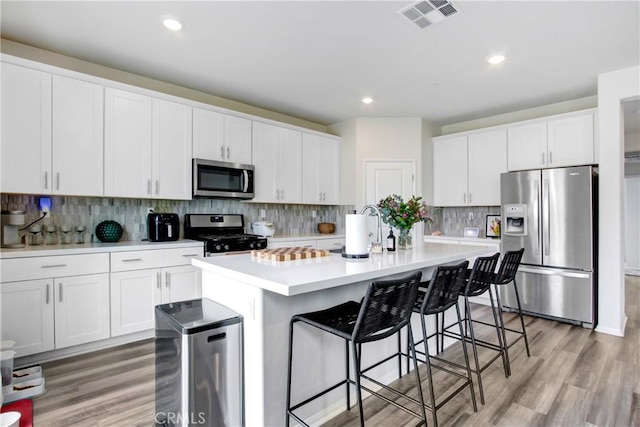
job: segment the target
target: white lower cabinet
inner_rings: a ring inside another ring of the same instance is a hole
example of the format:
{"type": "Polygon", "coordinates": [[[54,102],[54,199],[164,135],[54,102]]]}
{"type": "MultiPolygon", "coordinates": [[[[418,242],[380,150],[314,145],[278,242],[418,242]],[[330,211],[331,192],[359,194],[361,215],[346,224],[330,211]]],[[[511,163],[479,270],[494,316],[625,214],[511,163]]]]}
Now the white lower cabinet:
{"type": "Polygon", "coordinates": [[[90,342],[110,337],[109,314],[109,275],[104,273],[94,275],[74,276],[52,279],[44,279],[5,283],[1,284],[2,308],[2,340],[16,340],[15,349],[18,357],[90,342]]]}
{"type": "Polygon", "coordinates": [[[329,250],[334,249],[339,249],[343,247],[345,242],[344,238],[336,238],[334,239],[322,239],[312,240],[313,239],[304,240],[273,241],[269,240],[266,248],[273,249],[289,247],[304,247],[320,249],[325,249],[329,250]]]}
{"type": "Polygon", "coordinates": [[[118,336],[141,331],[153,329],[155,318],[154,312],[155,306],[160,304],[198,298],[202,295],[199,278],[199,268],[186,266],[117,272],[111,274],[111,336],[118,336]]]}

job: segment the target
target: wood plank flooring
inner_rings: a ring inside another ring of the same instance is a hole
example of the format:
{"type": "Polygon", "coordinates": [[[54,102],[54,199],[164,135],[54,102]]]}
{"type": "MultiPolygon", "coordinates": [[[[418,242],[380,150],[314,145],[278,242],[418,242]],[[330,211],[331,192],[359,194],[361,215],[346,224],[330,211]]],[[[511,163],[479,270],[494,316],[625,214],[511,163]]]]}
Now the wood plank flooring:
{"type": "MultiPolygon", "coordinates": [[[[510,350],[512,377],[505,378],[500,360],[496,360],[482,375],[486,400],[485,406],[478,403],[478,413],[473,412],[469,392],[462,392],[438,411],[439,426],[587,426],[640,426],[640,277],[626,276],[626,312],[629,319],[624,338],[597,333],[583,328],[532,317],[526,319],[532,357],[527,357],[522,340],[510,350]]],[[[34,426],[154,426],[154,348],[152,339],[115,348],[43,364],[48,393],[34,400],[34,426]]],[[[415,425],[416,419],[372,396],[364,401],[366,425],[376,427],[415,425]]],[[[346,427],[359,425],[357,407],[327,422],[324,427],[346,427]]],[[[436,394],[441,394],[455,385],[456,381],[440,371],[435,373],[436,394]]],[[[397,388],[415,391],[412,374],[396,382],[397,388]]],[[[518,319],[512,314],[504,314],[511,328],[519,329],[518,319]]],[[[449,357],[459,358],[462,352],[459,345],[446,350],[449,357]]],[[[484,307],[476,306],[474,313],[490,314],[484,307]]],[[[489,357],[490,353],[481,353],[481,358],[489,357]]],[[[247,401],[247,411],[252,406],[247,401]]]]}

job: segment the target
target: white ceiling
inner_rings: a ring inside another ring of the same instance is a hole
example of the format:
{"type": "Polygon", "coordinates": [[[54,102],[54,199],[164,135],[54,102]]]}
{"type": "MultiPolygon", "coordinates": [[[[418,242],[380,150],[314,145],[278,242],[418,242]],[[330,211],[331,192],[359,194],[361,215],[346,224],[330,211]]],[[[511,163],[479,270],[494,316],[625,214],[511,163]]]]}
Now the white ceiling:
{"type": "Polygon", "coordinates": [[[411,1],[193,1],[102,1],[1,1],[1,34],[3,38],[272,110],[326,125],[355,117],[421,117],[435,124],[444,125],[597,94],[597,74],[640,64],[640,1],[452,1],[461,12],[423,31],[396,13],[411,1]],[[184,25],[182,32],[172,33],[160,24],[166,15],[177,17],[184,25]],[[506,52],[507,60],[499,66],[491,66],[484,61],[493,52],[506,52]],[[367,94],[375,99],[374,104],[364,105],[359,100],[367,94]]]}

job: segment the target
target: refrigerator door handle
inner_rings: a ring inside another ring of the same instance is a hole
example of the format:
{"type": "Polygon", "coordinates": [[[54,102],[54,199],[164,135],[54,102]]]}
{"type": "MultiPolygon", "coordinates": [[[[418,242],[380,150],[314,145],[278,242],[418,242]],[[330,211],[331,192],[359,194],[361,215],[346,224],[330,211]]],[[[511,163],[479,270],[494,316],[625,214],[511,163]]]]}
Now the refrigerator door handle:
{"type": "Polygon", "coordinates": [[[579,278],[589,278],[591,273],[587,272],[583,272],[560,270],[549,269],[537,268],[533,268],[524,266],[520,266],[517,272],[545,275],[550,275],[566,277],[579,278]]]}
{"type": "Polygon", "coordinates": [[[544,198],[543,226],[543,228],[546,232],[546,235],[543,241],[543,247],[544,253],[543,257],[547,257],[551,254],[550,249],[550,240],[551,236],[550,227],[550,207],[549,186],[549,182],[548,178],[543,180],[544,184],[543,190],[544,198]]]}
{"type": "Polygon", "coordinates": [[[540,255],[541,229],[539,219],[539,208],[538,204],[539,198],[539,185],[538,180],[534,181],[535,195],[533,205],[533,216],[534,214],[533,222],[536,228],[536,255],[540,255]]]}

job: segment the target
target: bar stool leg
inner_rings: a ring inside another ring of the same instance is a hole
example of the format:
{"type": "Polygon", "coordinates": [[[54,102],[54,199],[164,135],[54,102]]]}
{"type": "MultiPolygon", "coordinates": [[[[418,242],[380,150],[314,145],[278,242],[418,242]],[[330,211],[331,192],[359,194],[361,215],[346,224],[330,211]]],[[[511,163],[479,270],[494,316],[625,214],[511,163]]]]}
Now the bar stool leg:
{"type": "Polygon", "coordinates": [[[415,349],[415,343],[413,338],[413,334],[410,322],[408,328],[409,332],[410,346],[411,352],[413,356],[413,361],[414,369],[416,377],[416,386],[418,390],[420,405],[425,427],[427,426],[425,407],[421,381],[417,361],[417,355],[415,349]]]}
{"type": "Polygon", "coordinates": [[[481,404],[485,405],[484,394],[482,384],[480,368],[479,360],[478,359],[477,350],[474,333],[472,322],[471,312],[470,305],[468,297],[465,296],[465,302],[469,327],[469,331],[472,344],[472,348],[476,370],[477,378],[478,376],[478,384],[481,404]]]}
{"type": "Polygon", "coordinates": [[[359,412],[360,422],[361,427],[364,427],[364,414],[362,402],[362,397],[360,379],[360,367],[361,369],[360,362],[361,362],[360,358],[361,354],[359,354],[358,347],[355,343],[352,342],[352,346],[354,363],[355,374],[356,390],[358,405],[359,412]]]}
{"type": "Polygon", "coordinates": [[[503,310],[497,287],[495,291],[497,306],[498,314],[498,318],[500,322],[500,326],[502,330],[503,341],[505,354],[507,362],[507,365],[509,369],[509,376],[511,375],[510,364],[510,360],[508,352],[509,350],[509,345],[507,341],[506,333],[506,329],[504,321],[503,310]]]}
{"type": "Polygon", "coordinates": [[[287,390],[286,394],[287,404],[287,410],[285,423],[285,427],[289,427],[290,423],[290,416],[289,412],[291,407],[291,392],[292,370],[292,355],[293,335],[293,331],[294,323],[292,320],[290,323],[289,338],[288,366],[287,381],[287,390]]]}
{"type": "MultiPolygon", "coordinates": [[[[426,327],[425,316],[421,314],[421,323],[423,335],[425,337],[424,341],[425,353],[425,362],[427,369],[427,373],[431,405],[431,409],[433,422],[434,427],[438,427],[437,419],[437,415],[435,395],[429,353],[428,344],[428,340],[426,339],[427,333],[426,327]]],[[[437,341],[437,335],[436,338],[437,341]]]]}
{"type": "Polygon", "coordinates": [[[458,325],[461,336],[461,340],[467,373],[469,379],[471,396],[474,412],[477,412],[477,406],[474,388],[473,386],[472,375],[469,362],[468,354],[466,346],[466,340],[464,339],[462,325],[462,318],[458,302],[455,305],[458,319],[458,325]]]}
{"type": "Polygon", "coordinates": [[[349,379],[350,375],[349,360],[349,344],[348,340],[345,340],[345,352],[346,356],[345,360],[346,364],[346,379],[347,381],[345,385],[346,387],[347,406],[347,410],[351,410],[350,391],[350,384],[349,379]]]}
{"type": "Polygon", "coordinates": [[[527,356],[530,357],[530,353],[528,341],[523,317],[522,312],[520,301],[518,289],[516,281],[514,276],[513,282],[516,298],[516,299],[518,306],[518,311],[521,323],[521,325],[524,337],[525,345],[527,353],[527,356]]]}
{"type": "Polygon", "coordinates": [[[494,303],[492,288],[490,285],[488,289],[490,299],[492,312],[498,340],[498,345],[500,349],[500,354],[503,362],[503,366],[506,378],[510,377],[510,363],[508,355],[506,344],[506,337],[505,333],[504,326],[501,321],[502,317],[500,311],[500,315],[498,315],[496,306],[494,303]]]}

